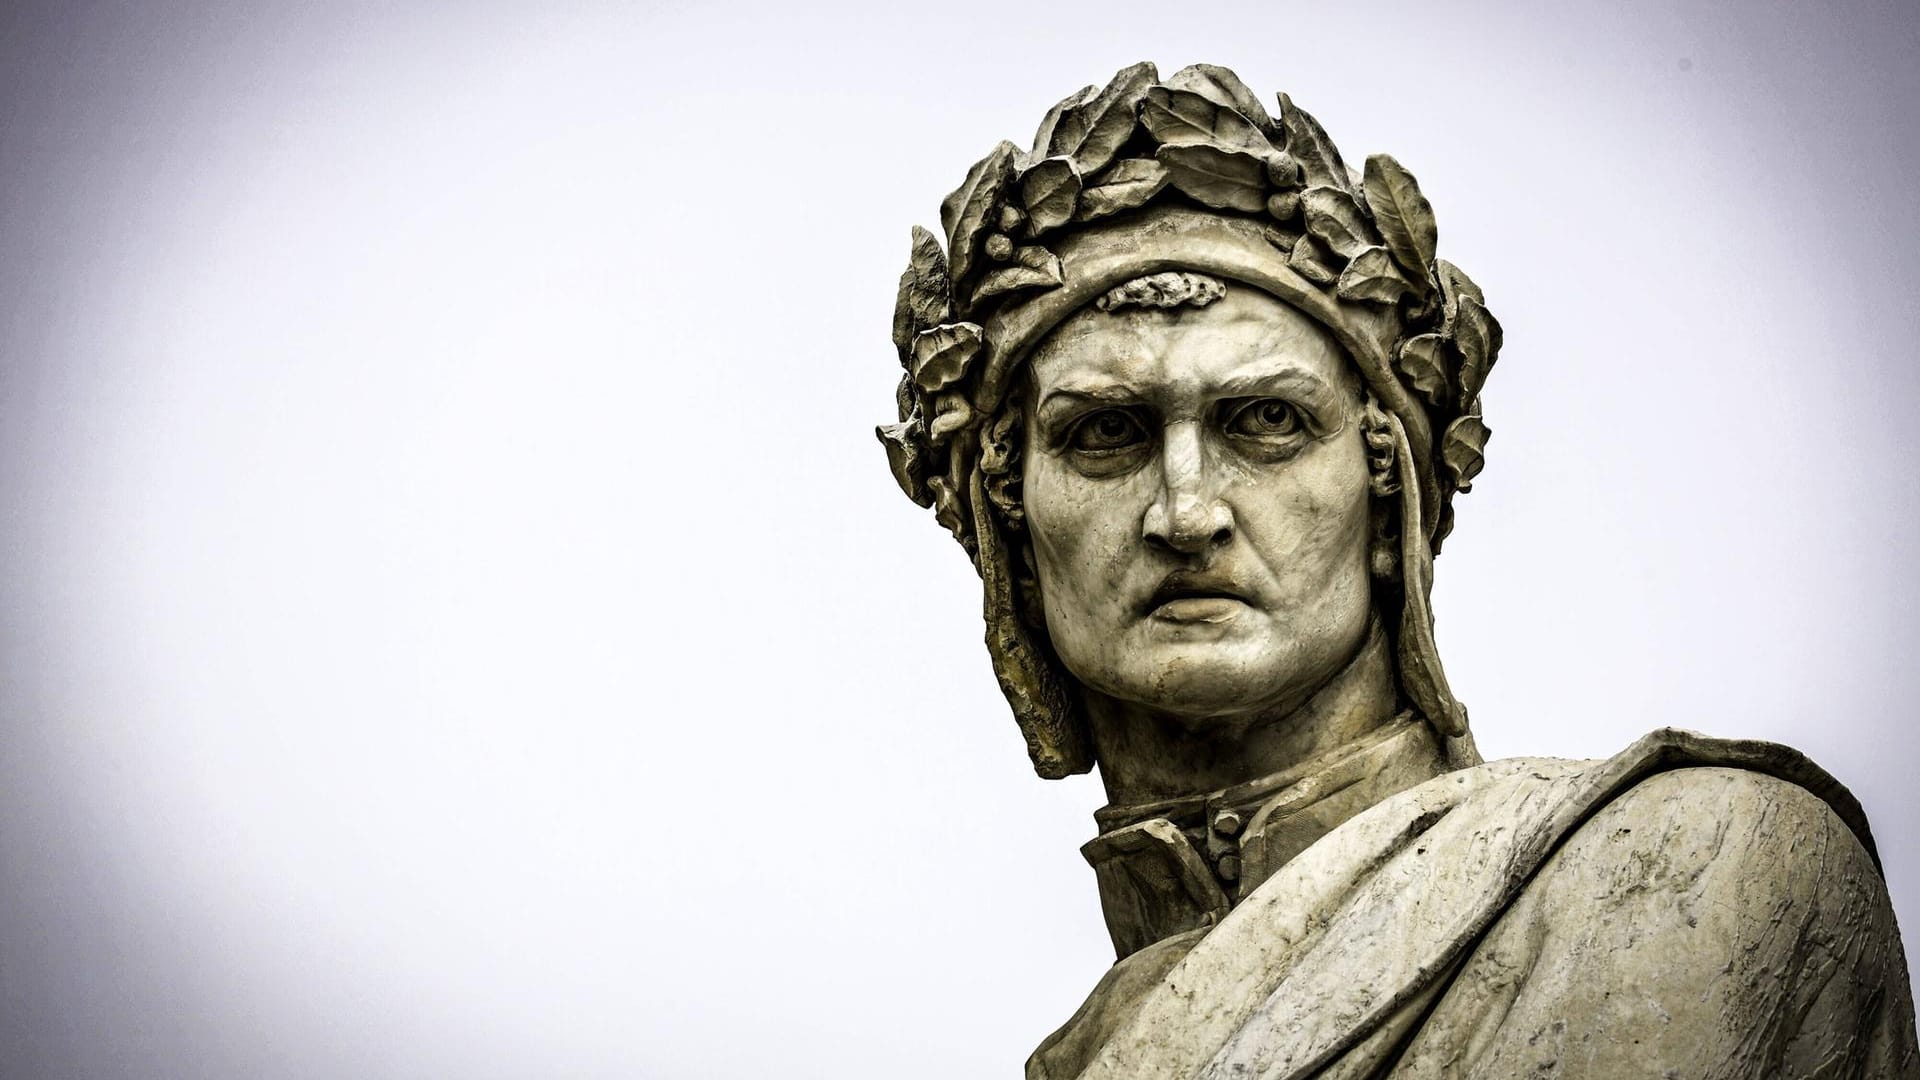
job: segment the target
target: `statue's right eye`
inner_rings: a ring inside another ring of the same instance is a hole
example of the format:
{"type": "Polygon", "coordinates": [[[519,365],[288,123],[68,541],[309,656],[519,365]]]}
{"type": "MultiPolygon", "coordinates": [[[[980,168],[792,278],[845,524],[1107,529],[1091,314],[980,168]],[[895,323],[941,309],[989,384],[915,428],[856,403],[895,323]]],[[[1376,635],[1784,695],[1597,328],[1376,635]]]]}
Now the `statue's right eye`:
{"type": "Polygon", "coordinates": [[[1146,441],[1146,433],[1138,421],[1127,412],[1117,409],[1104,409],[1086,416],[1074,429],[1069,440],[1069,445],[1073,450],[1084,453],[1110,453],[1130,448],[1146,441]]]}

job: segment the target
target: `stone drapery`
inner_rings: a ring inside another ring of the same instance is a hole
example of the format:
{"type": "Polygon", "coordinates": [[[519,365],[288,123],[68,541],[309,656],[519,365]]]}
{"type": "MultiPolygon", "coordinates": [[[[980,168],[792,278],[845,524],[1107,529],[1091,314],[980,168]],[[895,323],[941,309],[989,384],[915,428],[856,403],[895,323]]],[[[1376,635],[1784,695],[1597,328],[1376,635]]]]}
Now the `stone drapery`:
{"type": "Polygon", "coordinates": [[[1109,972],[1082,1009],[1029,1059],[1029,1080],[1428,1077],[1920,1077],[1911,994],[1896,926],[1862,812],[1846,789],[1794,751],[1768,743],[1720,741],[1663,729],[1608,760],[1507,759],[1445,774],[1393,796],[1346,820],[1252,886],[1227,914],[1135,949],[1109,972]]]}

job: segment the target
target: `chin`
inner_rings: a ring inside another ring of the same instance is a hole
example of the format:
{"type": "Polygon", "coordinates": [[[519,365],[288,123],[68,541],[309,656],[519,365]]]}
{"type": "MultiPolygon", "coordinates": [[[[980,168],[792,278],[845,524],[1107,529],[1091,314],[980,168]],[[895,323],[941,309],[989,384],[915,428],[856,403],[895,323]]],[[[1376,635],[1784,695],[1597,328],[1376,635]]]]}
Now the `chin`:
{"type": "Polygon", "coordinates": [[[1242,714],[1268,708],[1296,693],[1308,673],[1273,661],[1282,654],[1265,640],[1228,640],[1212,641],[1160,641],[1135,650],[1107,670],[1116,672],[1112,687],[1099,687],[1107,694],[1173,715],[1201,718],[1242,714]]]}

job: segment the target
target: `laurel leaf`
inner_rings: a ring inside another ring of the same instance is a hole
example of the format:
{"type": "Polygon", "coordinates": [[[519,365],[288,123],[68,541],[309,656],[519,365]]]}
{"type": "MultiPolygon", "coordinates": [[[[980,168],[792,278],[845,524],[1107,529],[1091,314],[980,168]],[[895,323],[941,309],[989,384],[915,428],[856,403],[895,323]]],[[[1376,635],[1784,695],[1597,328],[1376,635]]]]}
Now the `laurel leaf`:
{"type": "Polygon", "coordinates": [[[1108,85],[1090,99],[1065,108],[1054,126],[1046,147],[1045,157],[1071,157],[1082,176],[1092,175],[1110,162],[1135,129],[1141,96],[1157,79],[1157,70],[1149,61],[1120,70],[1108,85]]]}
{"type": "Polygon", "coordinates": [[[1471,491],[1471,483],[1484,466],[1484,449],[1491,433],[1478,413],[1474,412],[1460,417],[1448,426],[1443,439],[1442,456],[1459,492],[1471,491]]]}
{"type": "Polygon", "coordinates": [[[1377,244],[1373,231],[1368,225],[1355,198],[1346,191],[1323,185],[1308,188],[1302,196],[1307,232],[1321,240],[1331,250],[1347,260],[1356,257],[1362,251],[1377,244]]]}
{"type": "Polygon", "coordinates": [[[918,421],[876,426],[876,434],[886,451],[890,470],[901,489],[909,498],[922,507],[931,507],[934,500],[926,485],[927,468],[918,421]]]}
{"type": "Polygon", "coordinates": [[[1238,151],[1263,159],[1276,153],[1276,149],[1254,123],[1231,107],[1219,104],[1195,92],[1156,86],[1147,90],[1140,112],[1140,120],[1155,140],[1164,145],[1209,145],[1223,149],[1238,151]]]}
{"type": "Polygon", "coordinates": [[[1048,147],[1061,118],[1067,110],[1085,104],[1097,93],[1098,87],[1089,84],[1081,90],[1055,104],[1044,117],[1034,137],[1029,157],[1037,159],[1046,157],[1048,147]]]}
{"type": "Polygon", "coordinates": [[[1066,223],[1072,218],[1082,186],[1081,176],[1070,157],[1046,158],[1027,170],[1020,180],[1021,196],[1026,209],[1029,232],[1035,236],[1066,223]]]}
{"type": "Polygon", "coordinates": [[[1440,405],[1447,396],[1449,384],[1446,365],[1445,338],[1437,333],[1426,333],[1407,339],[1401,344],[1398,355],[1398,366],[1400,371],[1431,405],[1440,405]]]}
{"type": "Polygon", "coordinates": [[[1144,205],[1167,186],[1168,170],[1159,161],[1150,159],[1125,159],[1117,162],[1101,176],[1098,186],[1083,188],[1073,220],[1082,221],[1095,219],[1144,205]]]}
{"type": "Polygon", "coordinates": [[[1229,69],[1207,64],[1196,64],[1183,69],[1165,81],[1167,87],[1196,93],[1219,105],[1232,109],[1252,122],[1264,131],[1276,131],[1276,125],[1250,89],[1229,69]]]}
{"type": "Polygon", "coordinates": [[[943,200],[941,211],[942,224],[948,235],[948,256],[951,279],[957,283],[965,280],[972,270],[980,240],[993,227],[989,216],[995,216],[1015,158],[1019,151],[1012,143],[1003,141],[985,158],[973,166],[962,186],[943,200]]]}
{"type": "MultiPolygon", "coordinates": [[[[1261,235],[1282,254],[1290,254],[1300,238],[1301,234],[1268,222],[1261,222],[1260,227],[1261,235]]],[[[1271,212],[1272,202],[1270,197],[1269,204],[1269,212],[1271,212]]]]}
{"type": "Polygon", "coordinates": [[[1013,254],[1010,264],[986,274],[973,296],[974,305],[994,296],[1032,288],[1050,288],[1063,283],[1062,265],[1058,257],[1044,247],[1026,246],[1017,249],[1013,254]]]}
{"type": "Polygon", "coordinates": [[[1384,154],[1375,154],[1366,159],[1364,172],[1366,197],[1379,230],[1394,258],[1420,282],[1425,283],[1434,259],[1437,243],[1437,223],[1430,203],[1421,192],[1414,177],[1393,158],[1384,154]]]}
{"type": "Polygon", "coordinates": [[[1312,282],[1322,285],[1334,284],[1336,277],[1336,257],[1328,251],[1322,241],[1310,234],[1303,234],[1295,243],[1288,257],[1288,267],[1301,276],[1312,282]]]}
{"type": "Polygon", "coordinates": [[[1264,210],[1266,199],[1266,171],[1263,162],[1253,155],[1204,144],[1164,145],[1156,151],[1156,159],[1167,168],[1169,184],[1209,207],[1256,213],[1264,210]]]}
{"type": "Polygon", "coordinates": [[[915,225],[913,229],[909,264],[900,277],[892,333],[893,341],[900,353],[903,366],[908,360],[913,339],[920,331],[946,321],[950,307],[946,260],[938,239],[928,230],[915,225]]]}
{"type": "Polygon", "coordinates": [[[944,389],[962,378],[981,345],[981,326],[971,322],[958,322],[933,327],[917,335],[913,343],[914,362],[912,372],[915,383],[925,393],[934,393],[944,389]]]}
{"type": "Polygon", "coordinates": [[[1434,277],[1440,286],[1443,311],[1442,334],[1451,335],[1457,319],[1458,304],[1461,298],[1470,296],[1477,301],[1484,303],[1484,295],[1477,285],[1458,267],[1443,259],[1435,259],[1434,277]]]}
{"type": "Polygon", "coordinates": [[[1414,293],[1415,288],[1394,263],[1387,249],[1381,246],[1373,246],[1363,250],[1351,260],[1339,277],[1336,287],[1337,295],[1345,299],[1392,304],[1414,293]]]}
{"type": "Polygon", "coordinates": [[[1501,326],[1480,301],[1471,296],[1463,296],[1459,299],[1453,334],[1454,342],[1461,356],[1459,379],[1459,407],[1464,410],[1470,408],[1494,362],[1502,343],[1503,333],[1501,326]]]}
{"type": "Polygon", "coordinates": [[[1286,149],[1300,164],[1304,172],[1306,185],[1330,187],[1351,195],[1354,189],[1347,167],[1334,144],[1314,118],[1293,104],[1289,96],[1283,93],[1279,97],[1282,127],[1286,134],[1286,149]]]}

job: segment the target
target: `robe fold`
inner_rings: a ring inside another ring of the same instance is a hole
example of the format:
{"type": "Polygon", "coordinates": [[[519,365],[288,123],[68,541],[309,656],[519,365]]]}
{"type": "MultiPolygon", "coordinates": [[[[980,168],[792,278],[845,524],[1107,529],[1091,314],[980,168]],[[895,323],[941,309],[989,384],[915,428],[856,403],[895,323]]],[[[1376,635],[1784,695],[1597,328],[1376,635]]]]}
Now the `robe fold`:
{"type": "Polygon", "coordinates": [[[1187,837],[1169,821],[1089,851],[1090,859],[1129,860],[1125,874],[1103,871],[1103,902],[1122,900],[1128,931],[1114,933],[1123,956],[1072,1019],[1032,1055],[1028,1080],[1398,1078],[1459,1077],[1920,1077],[1911,994],[1897,929],[1863,812],[1841,784],[1793,750],[1770,743],[1724,741],[1662,729],[1609,760],[1507,759],[1444,774],[1381,799],[1243,881],[1230,905],[1216,882],[1194,881],[1187,837]],[[1123,901],[1128,882],[1152,894],[1148,901],[1123,901]]]}

